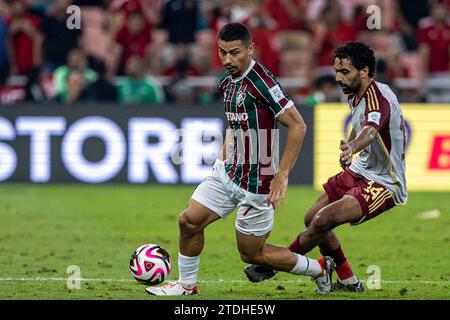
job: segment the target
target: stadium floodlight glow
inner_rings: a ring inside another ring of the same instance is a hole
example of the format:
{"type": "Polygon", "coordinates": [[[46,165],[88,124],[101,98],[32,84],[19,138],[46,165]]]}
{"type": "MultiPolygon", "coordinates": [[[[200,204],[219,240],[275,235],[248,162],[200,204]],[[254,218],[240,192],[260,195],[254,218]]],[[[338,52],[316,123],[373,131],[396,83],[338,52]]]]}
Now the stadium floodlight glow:
{"type": "MultiPolygon", "coordinates": [[[[0,181],[7,180],[14,172],[16,168],[17,164],[17,156],[14,149],[9,145],[5,143],[0,143],[0,181]]],[[[14,140],[15,136],[15,131],[13,126],[7,119],[0,117],[0,139],[9,141],[14,140]]]]}
{"type": "Polygon", "coordinates": [[[91,116],[80,119],[71,125],[63,139],[62,144],[62,159],[66,168],[73,176],[81,181],[89,183],[99,183],[107,181],[116,176],[122,168],[126,159],[126,141],[123,133],[116,123],[111,120],[104,117],[96,116],[91,116]],[[105,155],[102,160],[95,162],[88,161],[83,154],[83,145],[86,140],[92,137],[97,137],[103,140],[105,144],[105,155]]]}
{"type": "Polygon", "coordinates": [[[182,140],[181,145],[182,157],[182,161],[180,169],[181,178],[184,183],[195,183],[200,181],[210,173],[211,169],[211,165],[215,161],[222,145],[223,139],[222,131],[223,127],[223,121],[219,118],[185,118],[181,121],[182,133],[182,140]],[[204,138],[212,140],[211,142],[204,142],[204,138]],[[206,164],[202,164],[204,160],[206,164]]]}
{"type": "Polygon", "coordinates": [[[169,120],[162,118],[130,118],[129,123],[129,147],[128,170],[128,178],[130,183],[144,183],[148,181],[148,166],[149,164],[156,180],[161,183],[178,183],[178,175],[170,159],[173,149],[179,139],[179,135],[176,126],[169,120]],[[158,143],[148,143],[151,136],[158,139],[158,143]]]}
{"type": "Polygon", "coordinates": [[[66,126],[66,121],[64,117],[49,117],[24,116],[16,118],[16,128],[19,135],[30,135],[30,178],[32,182],[48,182],[51,177],[51,167],[50,163],[51,147],[51,135],[61,135],[64,133],[66,126]]]}

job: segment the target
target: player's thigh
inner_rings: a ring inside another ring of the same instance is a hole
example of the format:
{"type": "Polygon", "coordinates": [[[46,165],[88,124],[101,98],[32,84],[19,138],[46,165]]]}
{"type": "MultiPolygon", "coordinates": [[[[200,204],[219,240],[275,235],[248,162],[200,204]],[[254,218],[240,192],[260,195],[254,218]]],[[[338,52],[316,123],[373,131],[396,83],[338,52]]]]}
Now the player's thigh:
{"type": "MultiPolygon", "coordinates": [[[[204,179],[197,187],[193,193],[190,199],[209,209],[220,217],[225,218],[236,208],[238,204],[237,200],[233,198],[228,186],[224,184],[221,175],[225,174],[223,168],[216,166],[214,166],[211,174],[204,179]]],[[[197,209],[198,205],[196,205],[197,209]]]]}
{"type": "Polygon", "coordinates": [[[204,227],[220,218],[226,218],[236,207],[236,201],[232,199],[226,189],[223,185],[217,173],[217,169],[214,169],[212,174],[204,179],[204,181],[200,184],[198,186],[192,195],[187,207],[180,217],[180,226],[193,227],[199,228],[204,227]]]}
{"type": "Polygon", "coordinates": [[[315,216],[312,223],[319,228],[324,227],[333,228],[339,225],[347,223],[353,223],[360,220],[363,216],[363,212],[361,206],[359,202],[354,196],[350,195],[345,195],[340,199],[336,201],[329,204],[320,210],[315,216]]]}
{"type": "Polygon", "coordinates": [[[305,225],[308,226],[311,222],[314,217],[319,211],[330,203],[328,195],[325,191],[319,197],[312,206],[307,212],[304,218],[305,225]]]}
{"type": "Polygon", "coordinates": [[[192,231],[197,231],[203,229],[208,225],[217,220],[221,218],[219,215],[199,202],[191,198],[187,207],[180,216],[179,223],[182,228],[186,228],[192,231]]]}

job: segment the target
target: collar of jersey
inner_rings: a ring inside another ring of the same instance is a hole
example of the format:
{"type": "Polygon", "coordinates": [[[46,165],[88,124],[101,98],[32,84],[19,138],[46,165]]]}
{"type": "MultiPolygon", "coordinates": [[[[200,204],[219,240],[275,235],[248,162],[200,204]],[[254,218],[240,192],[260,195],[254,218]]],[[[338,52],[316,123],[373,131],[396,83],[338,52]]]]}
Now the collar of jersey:
{"type": "MultiPolygon", "coordinates": [[[[372,79],[370,84],[369,85],[366,89],[360,100],[358,102],[356,106],[355,107],[353,102],[352,101],[351,107],[352,109],[356,109],[360,104],[363,99],[365,99],[367,101],[368,90],[369,92],[370,87],[375,86],[376,81],[373,79],[372,79]]],[[[356,100],[356,95],[354,97],[356,100]]]]}
{"type": "Polygon", "coordinates": [[[237,78],[233,79],[232,77],[231,80],[233,82],[237,82],[241,80],[248,74],[255,64],[256,62],[252,59],[250,64],[249,66],[243,74],[237,78]]]}

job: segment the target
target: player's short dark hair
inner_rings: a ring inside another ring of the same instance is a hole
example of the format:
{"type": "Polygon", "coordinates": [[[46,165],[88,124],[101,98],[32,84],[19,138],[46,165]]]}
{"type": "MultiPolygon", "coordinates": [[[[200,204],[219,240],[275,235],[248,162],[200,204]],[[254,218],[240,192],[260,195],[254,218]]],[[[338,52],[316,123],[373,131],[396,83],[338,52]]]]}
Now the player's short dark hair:
{"type": "Polygon", "coordinates": [[[344,45],[339,47],[335,50],[334,55],[333,61],[337,58],[342,59],[346,58],[350,60],[357,70],[361,70],[367,66],[369,70],[369,77],[373,77],[375,72],[375,68],[376,62],[375,55],[373,51],[370,47],[365,44],[361,42],[349,42],[344,45]]]}
{"type": "Polygon", "coordinates": [[[244,43],[245,43],[249,44],[252,40],[252,36],[249,30],[244,24],[238,23],[229,23],[227,24],[221,28],[218,34],[218,39],[227,42],[238,40],[240,40],[244,43]]]}

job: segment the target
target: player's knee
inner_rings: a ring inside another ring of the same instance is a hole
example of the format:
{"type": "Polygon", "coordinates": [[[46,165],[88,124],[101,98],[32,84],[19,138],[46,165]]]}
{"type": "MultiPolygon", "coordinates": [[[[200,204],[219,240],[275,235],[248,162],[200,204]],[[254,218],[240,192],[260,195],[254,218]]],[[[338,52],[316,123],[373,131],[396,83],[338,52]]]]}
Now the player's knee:
{"type": "Polygon", "coordinates": [[[189,214],[186,209],[179,217],[178,223],[179,225],[180,233],[186,236],[192,236],[201,231],[202,227],[199,225],[195,224],[189,216],[189,214]]]}
{"type": "Polygon", "coordinates": [[[325,233],[330,231],[334,226],[332,215],[326,210],[321,209],[318,213],[317,213],[311,221],[309,227],[315,231],[321,233],[325,233]]]}
{"type": "Polygon", "coordinates": [[[304,219],[304,223],[306,227],[310,227],[309,226],[311,223],[314,217],[316,212],[314,212],[310,210],[309,210],[305,216],[304,219]]]}

